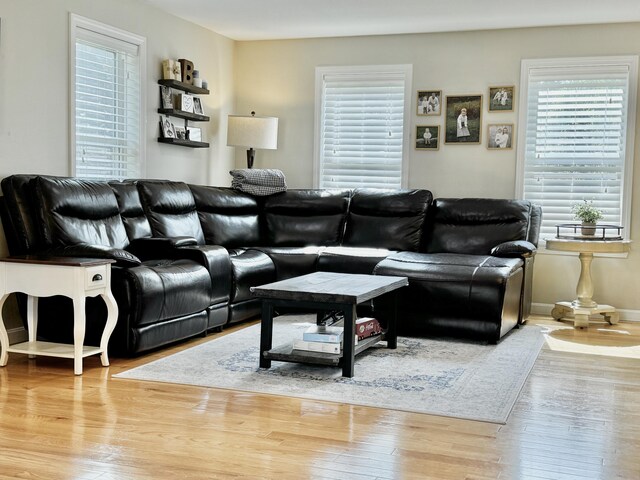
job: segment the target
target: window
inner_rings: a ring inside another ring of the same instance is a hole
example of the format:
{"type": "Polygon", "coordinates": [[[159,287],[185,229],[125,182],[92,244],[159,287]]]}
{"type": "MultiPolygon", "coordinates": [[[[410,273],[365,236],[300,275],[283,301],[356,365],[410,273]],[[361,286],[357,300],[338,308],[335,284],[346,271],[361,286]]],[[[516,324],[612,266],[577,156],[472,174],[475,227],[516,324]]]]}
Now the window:
{"type": "Polygon", "coordinates": [[[591,201],[604,212],[604,222],[626,226],[627,237],[630,224],[630,209],[638,61],[638,56],[539,60],[523,60],[521,73],[520,118],[521,128],[518,145],[518,196],[543,206],[542,236],[556,236],[556,224],[574,222],[570,206],[584,199],[591,201]]]}
{"type": "Polygon", "coordinates": [[[145,58],[145,38],[71,14],[71,41],[71,138],[72,174],[78,177],[100,180],[135,178],[142,176],[144,153],[144,142],[142,114],[145,110],[143,86],[145,58]]]}
{"type": "Polygon", "coordinates": [[[387,66],[337,67],[317,67],[316,72],[316,125],[314,159],[314,185],[319,188],[350,188],[361,187],[384,188],[398,188],[406,186],[407,180],[408,133],[411,92],[412,65],[392,65],[387,66]]]}

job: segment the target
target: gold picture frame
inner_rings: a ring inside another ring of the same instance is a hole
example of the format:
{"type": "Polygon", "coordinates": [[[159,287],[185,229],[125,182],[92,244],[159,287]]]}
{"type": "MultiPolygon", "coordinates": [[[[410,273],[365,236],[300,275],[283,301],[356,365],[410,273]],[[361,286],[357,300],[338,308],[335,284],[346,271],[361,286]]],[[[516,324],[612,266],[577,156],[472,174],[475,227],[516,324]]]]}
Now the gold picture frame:
{"type": "Polygon", "coordinates": [[[508,150],[513,149],[515,128],[513,123],[499,123],[497,124],[487,124],[487,131],[488,137],[487,144],[487,149],[494,150],[508,150]]]}
{"type": "Polygon", "coordinates": [[[481,143],[482,121],[482,94],[470,94],[466,95],[446,95],[444,144],[476,145],[481,143]]]}
{"type": "Polygon", "coordinates": [[[515,98],[515,86],[501,86],[489,87],[488,110],[490,112],[511,112],[514,110],[515,98]]]}
{"type": "Polygon", "coordinates": [[[442,109],[442,90],[417,90],[417,100],[416,115],[421,116],[440,116],[442,109]]]}
{"type": "Polygon", "coordinates": [[[422,151],[435,151],[439,150],[440,144],[440,125],[416,125],[415,149],[422,151]]]}

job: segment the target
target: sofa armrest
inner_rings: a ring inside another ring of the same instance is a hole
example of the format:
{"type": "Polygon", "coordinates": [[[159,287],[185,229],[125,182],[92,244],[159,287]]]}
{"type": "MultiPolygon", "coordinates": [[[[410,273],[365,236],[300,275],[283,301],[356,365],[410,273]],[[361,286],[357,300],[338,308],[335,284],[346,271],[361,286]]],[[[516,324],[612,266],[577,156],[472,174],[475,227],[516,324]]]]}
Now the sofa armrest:
{"type": "Polygon", "coordinates": [[[491,255],[496,257],[511,258],[526,258],[535,255],[537,248],[530,242],[522,240],[512,241],[502,243],[498,245],[491,250],[491,255]]]}
{"type": "Polygon", "coordinates": [[[203,245],[194,245],[176,248],[174,251],[174,258],[188,259],[196,262],[205,267],[210,274],[212,286],[212,305],[217,303],[229,301],[232,284],[232,268],[230,258],[227,250],[223,246],[203,245]]]}
{"type": "Polygon", "coordinates": [[[151,237],[141,238],[133,240],[127,248],[127,250],[142,258],[148,259],[171,258],[175,256],[175,249],[180,247],[197,245],[196,238],[185,236],[178,237],[151,237]]]}
{"type": "Polygon", "coordinates": [[[88,244],[77,244],[73,245],[54,249],[48,252],[51,255],[67,257],[81,257],[90,258],[111,259],[115,260],[117,266],[126,267],[133,267],[141,264],[140,259],[135,255],[125,250],[114,248],[108,246],[88,244]]]}

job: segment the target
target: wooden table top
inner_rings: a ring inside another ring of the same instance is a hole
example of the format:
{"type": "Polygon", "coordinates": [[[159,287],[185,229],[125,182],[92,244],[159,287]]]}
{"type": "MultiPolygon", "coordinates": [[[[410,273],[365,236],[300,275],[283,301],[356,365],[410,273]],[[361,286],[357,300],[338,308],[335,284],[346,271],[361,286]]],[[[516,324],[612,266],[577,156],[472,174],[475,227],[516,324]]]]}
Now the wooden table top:
{"type": "Polygon", "coordinates": [[[546,248],[550,250],[591,253],[623,253],[630,251],[631,241],[627,240],[592,240],[566,239],[550,238],[546,240],[546,248]]]}
{"type": "Polygon", "coordinates": [[[344,303],[360,303],[408,285],[408,278],[404,277],[326,272],[315,272],[309,274],[251,288],[252,294],[256,297],[271,299],[344,303]]]}
{"type": "Polygon", "coordinates": [[[85,267],[103,265],[117,262],[112,259],[87,258],[73,257],[55,257],[31,255],[24,255],[20,256],[13,256],[0,258],[0,262],[46,265],[85,267]]]}

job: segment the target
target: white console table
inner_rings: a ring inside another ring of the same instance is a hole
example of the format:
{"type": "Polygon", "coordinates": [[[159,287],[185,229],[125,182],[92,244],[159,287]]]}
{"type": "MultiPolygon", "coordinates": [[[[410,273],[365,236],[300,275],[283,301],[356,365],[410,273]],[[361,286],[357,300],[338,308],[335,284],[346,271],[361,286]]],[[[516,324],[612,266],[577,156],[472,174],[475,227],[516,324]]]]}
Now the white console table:
{"type": "Polygon", "coordinates": [[[100,354],[102,366],[108,366],[109,362],[107,350],[109,339],[116,325],[118,314],[118,308],[110,288],[112,260],[81,258],[41,258],[34,256],[0,258],[0,366],[7,365],[9,352],[27,354],[31,357],[39,355],[74,359],[74,373],[81,376],[83,357],[100,354]],[[46,297],[54,295],[63,295],[72,299],[74,308],[74,345],[37,341],[38,311],[38,297],[46,297]],[[27,306],[27,321],[29,341],[10,346],[7,332],[2,315],[2,307],[10,294],[15,292],[21,292],[28,295],[27,306]],[[85,305],[86,297],[94,297],[99,295],[102,297],[107,307],[108,316],[99,347],[84,346],[86,322],[85,305]]]}
{"type": "Polygon", "coordinates": [[[624,253],[629,251],[631,242],[622,240],[590,240],[568,239],[546,239],[546,248],[550,250],[574,252],[578,252],[581,265],[581,271],[576,290],[577,298],[570,302],[557,302],[551,312],[554,319],[559,320],[572,315],[575,328],[581,328],[588,327],[590,315],[601,314],[608,323],[616,324],[620,318],[615,308],[609,305],[599,305],[593,299],[594,289],[591,274],[591,264],[595,253],[624,253]]]}

